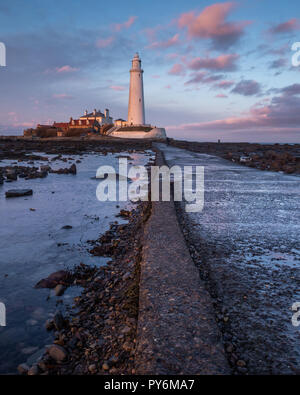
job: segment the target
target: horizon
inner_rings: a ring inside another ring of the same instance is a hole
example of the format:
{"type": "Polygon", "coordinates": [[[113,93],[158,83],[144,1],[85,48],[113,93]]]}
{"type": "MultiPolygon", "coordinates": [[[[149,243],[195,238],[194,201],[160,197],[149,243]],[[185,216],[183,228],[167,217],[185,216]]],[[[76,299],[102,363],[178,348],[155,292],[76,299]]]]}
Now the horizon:
{"type": "Polygon", "coordinates": [[[144,75],[146,122],[166,128],[168,137],[191,141],[203,141],[275,143],[300,143],[300,87],[299,78],[300,66],[296,67],[292,65],[292,45],[300,40],[299,4],[287,4],[281,0],[221,2],[189,0],[185,2],[174,0],[171,5],[156,0],[142,4],[136,0],[124,2],[117,0],[110,7],[95,0],[87,0],[83,8],[80,1],[63,0],[59,2],[46,0],[41,4],[35,0],[28,0],[24,9],[21,0],[14,0],[8,5],[0,5],[0,41],[6,45],[6,67],[0,67],[0,82],[3,93],[0,108],[0,135],[13,135],[37,124],[51,124],[55,121],[62,122],[81,116],[85,110],[109,108],[112,118],[127,118],[130,62],[136,50],[140,53],[144,75]]]}

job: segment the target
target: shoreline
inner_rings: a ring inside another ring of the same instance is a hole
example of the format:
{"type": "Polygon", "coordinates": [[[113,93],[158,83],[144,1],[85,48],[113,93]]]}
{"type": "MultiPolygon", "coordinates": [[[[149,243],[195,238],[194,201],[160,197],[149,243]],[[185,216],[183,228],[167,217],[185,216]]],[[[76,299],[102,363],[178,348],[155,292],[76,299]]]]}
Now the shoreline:
{"type": "Polygon", "coordinates": [[[54,331],[54,341],[52,345],[46,348],[46,352],[33,366],[29,367],[23,364],[18,369],[21,374],[36,375],[56,375],[135,374],[135,362],[134,358],[135,350],[139,292],[139,283],[141,252],[141,240],[143,225],[149,216],[151,208],[151,203],[141,203],[132,212],[123,212],[123,217],[128,219],[130,223],[123,225],[113,225],[107,232],[91,245],[91,253],[112,258],[104,267],[91,267],[81,264],[72,272],[72,277],[83,289],[82,293],[74,299],[73,311],[67,316],[56,316],[52,321],[47,323],[48,329],[54,331]]]}
{"type": "MultiPolygon", "coordinates": [[[[84,289],[81,295],[74,299],[74,311],[67,317],[58,316],[51,322],[46,323],[48,328],[54,330],[55,340],[42,359],[38,360],[33,366],[19,366],[20,374],[38,375],[103,374],[137,374],[146,372],[155,374],[181,371],[179,365],[173,365],[171,361],[174,354],[167,352],[158,358],[166,362],[163,368],[153,360],[160,354],[150,345],[149,359],[144,355],[142,327],[146,327],[150,309],[142,316],[140,303],[147,299],[145,282],[140,281],[141,269],[145,263],[146,250],[153,241],[149,235],[144,239],[148,227],[152,225],[152,234],[160,218],[164,218],[164,209],[156,218],[154,224],[150,225],[151,216],[157,210],[149,203],[138,203],[132,212],[121,211],[120,215],[129,220],[128,224],[118,225],[114,224],[108,231],[95,242],[91,242],[91,252],[96,255],[110,257],[111,261],[103,268],[79,265],[73,274],[73,280],[84,289]]],[[[165,222],[176,220],[185,239],[184,243],[198,276],[204,284],[205,292],[209,293],[209,302],[213,307],[210,311],[216,322],[211,321],[211,328],[218,322],[219,329],[212,329],[213,333],[220,331],[223,338],[218,344],[220,355],[219,374],[247,374],[251,373],[242,354],[229,337],[226,329],[228,314],[222,307],[222,296],[218,292],[217,286],[210,277],[210,267],[205,265],[198,271],[201,262],[212,252],[208,249],[199,251],[195,249],[196,242],[188,231],[179,205],[175,204],[174,212],[165,218],[165,222]],[[225,347],[226,358],[222,356],[225,347]],[[202,254],[201,260],[198,253],[202,254]]],[[[10,140],[7,151],[0,153],[0,159],[7,154],[12,159],[24,156],[29,152],[61,153],[114,152],[153,149],[152,142],[124,140],[108,139],[104,142],[71,140],[63,141],[50,139],[27,142],[10,140]]],[[[189,151],[205,150],[206,154],[216,155],[214,146],[209,149],[205,147],[188,147],[189,151]]],[[[161,289],[154,289],[153,298],[158,298],[161,289]]],[[[150,320],[150,334],[154,329],[152,320],[150,320]]],[[[163,305],[168,302],[163,299],[157,306],[163,305]]],[[[218,156],[225,155],[219,147],[218,156]]],[[[185,342],[180,350],[187,351],[185,342]]],[[[165,162],[161,160],[155,163],[160,166],[165,162]]],[[[158,331],[159,336],[164,337],[164,332],[158,331]]],[[[166,232],[173,232],[169,227],[166,232]]],[[[158,320],[158,327],[163,323],[158,320]]],[[[155,255],[160,256],[160,251],[155,255]]]]}

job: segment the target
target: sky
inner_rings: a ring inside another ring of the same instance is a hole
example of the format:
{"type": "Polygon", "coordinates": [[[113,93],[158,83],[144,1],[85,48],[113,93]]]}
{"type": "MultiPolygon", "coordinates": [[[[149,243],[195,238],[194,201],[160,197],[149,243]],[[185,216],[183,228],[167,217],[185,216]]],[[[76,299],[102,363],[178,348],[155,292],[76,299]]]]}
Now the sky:
{"type": "Polygon", "coordinates": [[[300,41],[300,0],[239,0],[231,2],[220,2],[201,0],[113,0],[109,2],[100,0],[0,0],[0,41],[6,46],[6,67],[0,67],[0,134],[16,134],[39,123],[67,122],[71,116],[77,120],[86,110],[109,108],[113,118],[127,119],[130,62],[135,53],[139,51],[144,71],[146,122],[166,129],[169,137],[199,141],[232,141],[300,143],[300,66],[293,66],[292,57],[298,56],[292,49],[293,44],[300,41]]]}

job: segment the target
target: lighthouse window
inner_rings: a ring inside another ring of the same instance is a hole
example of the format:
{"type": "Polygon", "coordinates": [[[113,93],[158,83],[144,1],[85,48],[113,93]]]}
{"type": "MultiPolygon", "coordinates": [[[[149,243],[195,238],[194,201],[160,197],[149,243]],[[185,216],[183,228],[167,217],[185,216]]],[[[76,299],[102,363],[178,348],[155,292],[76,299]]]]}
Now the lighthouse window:
{"type": "Polygon", "coordinates": [[[139,99],[139,102],[141,102],[141,99],[139,99]]]}

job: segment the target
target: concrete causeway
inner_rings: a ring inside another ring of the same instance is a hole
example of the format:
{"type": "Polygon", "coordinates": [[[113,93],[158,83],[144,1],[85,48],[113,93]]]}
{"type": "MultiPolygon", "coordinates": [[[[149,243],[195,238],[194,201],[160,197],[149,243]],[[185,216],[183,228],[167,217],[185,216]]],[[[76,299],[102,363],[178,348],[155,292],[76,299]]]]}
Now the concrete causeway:
{"type": "MultiPolygon", "coordinates": [[[[229,374],[230,370],[228,366],[220,333],[216,323],[211,299],[200,278],[199,273],[191,258],[178,222],[173,201],[169,202],[153,202],[151,216],[146,225],[144,238],[143,259],[141,266],[139,317],[137,336],[136,369],[136,374],[229,374]]],[[[156,165],[163,165],[163,156],[158,152],[156,165]]]]}

